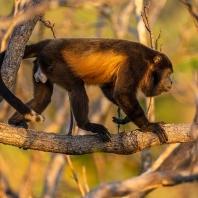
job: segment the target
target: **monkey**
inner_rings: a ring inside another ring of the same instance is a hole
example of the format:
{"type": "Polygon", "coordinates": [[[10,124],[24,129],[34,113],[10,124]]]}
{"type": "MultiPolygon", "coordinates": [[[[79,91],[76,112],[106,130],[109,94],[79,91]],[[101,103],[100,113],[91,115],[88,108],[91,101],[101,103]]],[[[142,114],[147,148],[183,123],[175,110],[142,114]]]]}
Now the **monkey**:
{"type": "MultiPolygon", "coordinates": [[[[98,86],[109,101],[121,108],[126,115],[124,119],[113,118],[114,123],[125,124],[132,121],[143,132],[152,132],[157,135],[161,143],[165,143],[168,139],[167,135],[161,125],[162,124],[157,122],[151,123],[147,118],[137,99],[137,93],[139,90],[147,97],[153,97],[159,95],[163,92],[169,91],[172,87],[172,81],[170,76],[173,72],[172,64],[169,58],[165,54],[150,48],[140,43],[121,39],[101,38],[59,38],[57,39],[47,39],[34,44],[28,45],[25,48],[23,59],[35,57],[33,70],[33,77],[39,69],[39,67],[48,79],[45,83],[35,81],[34,76],[33,78],[34,94],[33,98],[25,104],[13,94],[5,85],[0,74],[0,95],[13,107],[17,110],[7,123],[20,126],[29,121],[41,122],[45,120],[40,114],[44,111],[51,101],[51,97],[53,93],[53,87],[55,83],[69,92],[71,106],[73,114],[79,128],[99,134],[103,141],[107,142],[111,141],[111,135],[107,129],[103,125],[91,122],[88,117],[89,108],[88,106],[89,100],[85,89],[85,85],[92,85],[98,86]]],[[[6,52],[6,50],[0,54],[0,63],[1,65],[6,52]]]]}

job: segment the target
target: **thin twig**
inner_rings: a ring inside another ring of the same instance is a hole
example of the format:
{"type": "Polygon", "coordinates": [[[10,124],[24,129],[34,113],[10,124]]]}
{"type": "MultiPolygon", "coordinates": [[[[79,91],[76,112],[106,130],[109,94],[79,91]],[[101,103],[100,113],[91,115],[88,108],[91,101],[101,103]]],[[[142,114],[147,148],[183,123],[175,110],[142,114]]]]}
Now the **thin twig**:
{"type": "Polygon", "coordinates": [[[84,190],[80,182],[79,181],[78,177],[75,171],[72,163],[69,155],[65,155],[68,163],[73,175],[73,177],[75,181],[82,196],[86,195],[85,194],[84,190]]]}
{"type": "Polygon", "coordinates": [[[83,178],[86,191],[86,193],[90,191],[90,190],[87,180],[86,168],[84,165],[82,168],[83,174],[83,178]]]}
{"type": "MultiPolygon", "coordinates": [[[[158,42],[161,37],[162,33],[162,29],[161,27],[160,32],[155,42],[155,49],[158,50],[158,42]]],[[[160,47],[160,52],[162,49],[161,48],[161,44],[160,47]]]]}
{"type": "Polygon", "coordinates": [[[152,98],[149,98],[149,103],[146,115],[148,119],[150,116],[151,109],[152,103],[152,98]]]}
{"type": "Polygon", "coordinates": [[[39,20],[47,27],[50,28],[53,34],[54,38],[56,38],[56,33],[54,28],[55,24],[56,23],[52,24],[51,23],[50,21],[46,21],[44,18],[44,15],[41,15],[39,20]]]}
{"type": "Polygon", "coordinates": [[[147,5],[145,2],[144,6],[144,10],[141,15],[146,28],[149,33],[150,37],[151,48],[154,49],[154,39],[152,30],[150,26],[150,23],[148,15],[148,10],[150,6],[150,0],[147,5]]]}
{"type": "Polygon", "coordinates": [[[195,23],[195,27],[197,28],[198,31],[198,13],[196,13],[193,9],[193,7],[191,3],[189,2],[191,1],[185,0],[179,0],[180,2],[186,6],[189,12],[194,19],[195,23]]]}

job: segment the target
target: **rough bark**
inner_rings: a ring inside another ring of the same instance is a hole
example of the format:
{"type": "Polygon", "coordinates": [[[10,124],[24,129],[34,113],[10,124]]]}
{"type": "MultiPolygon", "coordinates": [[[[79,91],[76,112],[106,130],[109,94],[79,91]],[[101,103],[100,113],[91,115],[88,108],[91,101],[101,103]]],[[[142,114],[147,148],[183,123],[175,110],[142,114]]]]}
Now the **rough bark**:
{"type": "Polygon", "coordinates": [[[148,192],[154,189],[164,186],[172,186],[186,182],[189,182],[198,181],[198,170],[196,169],[193,173],[189,170],[185,171],[164,171],[154,172],[146,174],[143,174],[139,176],[122,181],[116,182],[112,182],[104,183],[96,188],[87,193],[84,198],[109,198],[118,197],[129,196],[130,194],[130,198],[140,198],[144,196],[146,192],[148,192]]]}
{"type": "MultiPolygon", "coordinates": [[[[18,128],[2,123],[0,125],[0,143],[11,145],[25,149],[32,149],[47,152],[59,153],[71,155],[79,155],[97,152],[113,153],[118,154],[126,155],[135,153],[152,146],[156,146],[161,144],[159,140],[155,134],[150,132],[145,133],[137,131],[127,131],[117,134],[112,134],[112,141],[107,143],[103,142],[99,136],[100,135],[85,135],[71,136],[60,134],[41,132],[43,131],[35,131],[31,129],[18,128]]],[[[163,126],[167,134],[169,139],[167,144],[182,142],[192,142],[193,140],[190,135],[191,128],[190,124],[168,124],[163,126]]],[[[198,126],[197,129],[198,132],[198,126]]]]}
{"type": "MultiPolygon", "coordinates": [[[[23,55],[26,44],[27,43],[32,32],[36,24],[39,19],[39,15],[35,15],[35,16],[24,22],[17,25],[14,30],[9,43],[4,61],[1,67],[2,76],[5,83],[9,88],[11,87],[13,83],[20,65],[23,55]]],[[[32,8],[39,5],[42,1],[43,0],[32,0],[27,7],[27,9],[32,7],[32,8]]]]}

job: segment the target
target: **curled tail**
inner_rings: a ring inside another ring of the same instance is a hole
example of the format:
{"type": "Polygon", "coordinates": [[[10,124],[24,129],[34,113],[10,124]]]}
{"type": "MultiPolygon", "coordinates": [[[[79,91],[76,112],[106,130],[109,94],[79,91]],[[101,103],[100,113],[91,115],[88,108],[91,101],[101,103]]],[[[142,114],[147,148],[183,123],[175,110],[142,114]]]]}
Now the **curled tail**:
{"type": "MultiPolygon", "coordinates": [[[[29,121],[38,122],[42,122],[44,121],[44,117],[38,114],[27,106],[8,89],[5,84],[2,78],[1,69],[0,70],[0,96],[1,96],[15,109],[29,121]]],[[[26,46],[23,59],[26,58],[37,57],[38,52],[42,50],[43,47],[47,45],[50,41],[51,40],[45,40],[33,45],[26,46]]],[[[0,53],[0,67],[2,66],[3,60],[5,56],[6,51],[4,51],[0,53]]]]}

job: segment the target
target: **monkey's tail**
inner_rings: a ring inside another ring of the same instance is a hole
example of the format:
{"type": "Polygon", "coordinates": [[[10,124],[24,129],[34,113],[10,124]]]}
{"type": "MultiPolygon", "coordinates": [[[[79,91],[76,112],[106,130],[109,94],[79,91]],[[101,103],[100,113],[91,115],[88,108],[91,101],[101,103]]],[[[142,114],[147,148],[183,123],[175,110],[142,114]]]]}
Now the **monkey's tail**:
{"type": "MultiPolygon", "coordinates": [[[[28,120],[30,121],[37,122],[43,122],[45,118],[35,112],[27,106],[18,98],[7,88],[2,78],[1,69],[0,72],[0,96],[1,96],[14,108],[28,120]]],[[[6,51],[2,51],[4,52],[0,53],[0,68],[2,65],[2,63],[5,56],[6,51]]]]}
{"type": "Polygon", "coordinates": [[[51,39],[47,39],[45,40],[44,40],[34,44],[27,45],[25,49],[23,59],[28,58],[30,58],[37,57],[38,53],[48,44],[50,43],[51,39]]]}

